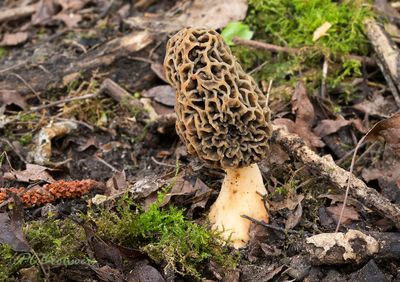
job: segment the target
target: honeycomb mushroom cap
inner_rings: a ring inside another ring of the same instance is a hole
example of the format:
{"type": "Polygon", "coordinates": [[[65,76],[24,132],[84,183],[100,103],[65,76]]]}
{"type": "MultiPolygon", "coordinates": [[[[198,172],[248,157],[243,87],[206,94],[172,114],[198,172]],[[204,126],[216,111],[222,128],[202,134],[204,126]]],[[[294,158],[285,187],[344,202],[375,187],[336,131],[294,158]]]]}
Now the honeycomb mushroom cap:
{"type": "Polygon", "coordinates": [[[176,129],[178,134],[186,145],[189,153],[197,155],[202,160],[213,167],[231,168],[236,167],[244,167],[261,160],[268,152],[268,140],[271,134],[270,119],[270,111],[266,104],[266,98],[259,89],[252,77],[245,73],[219,34],[213,30],[205,29],[185,28],[172,37],[168,42],[164,65],[166,76],[171,85],[176,88],[176,102],[175,109],[177,116],[176,129]]]}

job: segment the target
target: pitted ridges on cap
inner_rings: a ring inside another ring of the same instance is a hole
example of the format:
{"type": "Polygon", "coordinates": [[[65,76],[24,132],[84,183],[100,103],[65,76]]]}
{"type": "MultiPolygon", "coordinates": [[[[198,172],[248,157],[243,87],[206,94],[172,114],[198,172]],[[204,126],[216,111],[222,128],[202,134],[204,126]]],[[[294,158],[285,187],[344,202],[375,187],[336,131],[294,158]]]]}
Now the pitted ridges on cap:
{"type": "Polygon", "coordinates": [[[189,153],[195,154],[202,160],[212,166],[225,168],[234,167],[243,167],[259,161],[268,153],[268,140],[271,134],[270,119],[270,112],[267,106],[265,97],[251,77],[245,73],[219,34],[213,30],[187,28],[180,31],[169,40],[164,65],[167,79],[175,87],[177,92],[175,109],[178,117],[176,127],[178,134],[187,146],[189,153]]]}

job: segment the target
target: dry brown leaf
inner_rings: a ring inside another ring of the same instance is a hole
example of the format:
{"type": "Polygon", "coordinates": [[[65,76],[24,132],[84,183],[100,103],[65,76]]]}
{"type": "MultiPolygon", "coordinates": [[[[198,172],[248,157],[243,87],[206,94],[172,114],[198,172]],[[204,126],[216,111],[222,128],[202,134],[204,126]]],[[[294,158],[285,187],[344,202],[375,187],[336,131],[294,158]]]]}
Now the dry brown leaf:
{"type": "Polygon", "coordinates": [[[290,158],[288,154],[283,150],[281,146],[275,143],[271,143],[270,148],[270,155],[268,158],[268,162],[272,164],[282,165],[284,162],[290,160],[290,158]]]}
{"type": "Polygon", "coordinates": [[[0,90],[0,104],[10,105],[13,104],[18,106],[22,109],[25,110],[27,107],[26,101],[25,100],[17,91],[13,90],[0,90]]]}
{"type": "Polygon", "coordinates": [[[26,169],[22,171],[16,171],[8,172],[4,173],[4,179],[9,180],[14,180],[22,182],[26,182],[31,183],[29,182],[45,181],[49,183],[51,183],[55,182],[54,178],[47,172],[52,169],[46,167],[34,164],[28,164],[30,163],[26,164],[26,169]]]}
{"type": "Polygon", "coordinates": [[[193,0],[195,1],[177,2],[180,7],[176,6],[172,10],[180,10],[179,15],[175,15],[170,12],[163,12],[159,14],[150,14],[148,13],[142,16],[130,17],[125,22],[133,27],[161,32],[171,33],[186,27],[193,27],[219,29],[225,26],[231,21],[238,21],[244,19],[247,12],[248,4],[246,0],[221,0],[217,1],[209,0],[193,0]]]}
{"type": "Polygon", "coordinates": [[[171,86],[167,85],[163,85],[161,86],[156,86],[142,92],[142,96],[148,98],[152,98],[157,102],[166,106],[174,107],[175,103],[175,91],[171,86]]]}
{"type": "Polygon", "coordinates": [[[292,106],[292,112],[296,114],[296,125],[301,125],[299,126],[311,128],[313,124],[315,116],[314,108],[311,102],[308,97],[306,87],[303,81],[300,80],[297,84],[293,95],[291,100],[292,106]]]}
{"type": "Polygon", "coordinates": [[[188,217],[192,217],[194,212],[196,208],[199,208],[204,209],[208,201],[211,194],[212,194],[213,190],[208,187],[205,183],[198,178],[197,178],[194,186],[195,192],[196,190],[194,197],[190,200],[192,204],[188,213],[188,217]]]}
{"type": "Polygon", "coordinates": [[[327,22],[324,23],[314,31],[312,40],[315,42],[316,41],[323,36],[325,36],[332,25],[331,23],[327,22]]]}
{"type": "Polygon", "coordinates": [[[95,136],[92,136],[88,138],[77,147],[77,151],[82,152],[86,150],[90,147],[91,147],[99,148],[99,143],[96,138],[95,136]]]}
{"type": "Polygon", "coordinates": [[[400,161],[392,160],[391,164],[386,164],[386,160],[377,164],[378,168],[363,168],[362,175],[363,179],[367,182],[374,180],[378,180],[383,194],[394,194],[386,196],[392,200],[392,201],[396,201],[397,195],[400,191],[393,191],[392,186],[396,186],[400,188],[399,184],[400,180],[400,161]]]}
{"type": "Polygon", "coordinates": [[[398,113],[387,119],[381,121],[374,125],[374,127],[368,132],[367,136],[367,140],[376,140],[381,136],[385,141],[393,150],[398,158],[400,159],[400,113],[398,113]]]}
{"type": "Polygon", "coordinates": [[[106,191],[105,195],[107,196],[111,196],[123,193],[127,189],[128,185],[128,183],[126,179],[126,175],[124,169],[121,173],[121,171],[116,171],[111,178],[107,180],[106,185],[107,190],[106,191]]]}
{"type": "Polygon", "coordinates": [[[89,1],[85,0],[57,0],[57,3],[61,5],[62,6],[62,10],[67,10],[78,11],[82,9],[89,1]]]}
{"type": "Polygon", "coordinates": [[[57,12],[57,4],[55,0],[41,0],[37,6],[37,9],[34,15],[32,16],[31,21],[33,25],[42,25],[48,23],[51,19],[57,12]]]}
{"type": "Polygon", "coordinates": [[[169,83],[166,78],[165,76],[164,69],[163,65],[159,63],[152,63],[151,66],[151,70],[162,80],[167,83],[169,83]]]}
{"type": "Polygon", "coordinates": [[[340,116],[335,120],[327,119],[319,121],[321,122],[313,129],[314,133],[321,137],[323,137],[336,132],[341,128],[348,125],[352,123],[351,121],[347,120],[340,116]]]}
{"type": "Polygon", "coordinates": [[[369,115],[377,116],[386,118],[390,116],[390,114],[396,112],[396,105],[394,102],[394,98],[390,96],[391,97],[384,97],[381,95],[377,94],[373,96],[371,100],[365,100],[360,103],[354,105],[351,107],[369,115]]]}
{"type": "Polygon", "coordinates": [[[288,230],[289,230],[295,227],[300,221],[302,217],[302,213],[303,211],[302,207],[301,202],[300,202],[295,210],[289,214],[288,218],[285,221],[285,229],[288,230]]]}
{"type": "Polygon", "coordinates": [[[23,223],[24,213],[22,204],[18,197],[14,197],[15,207],[8,213],[0,213],[0,244],[7,244],[15,251],[20,251],[27,252],[31,250],[31,248],[25,237],[22,227],[23,227],[23,223]]]}
{"type": "Polygon", "coordinates": [[[283,200],[278,202],[271,201],[270,204],[270,210],[273,211],[278,211],[286,208],[290,210],[294,210],[302,201],[304,199],[304,195],[302,194],[294,194],[287,197],[283,200]]]}
{"type": "Polygon", "coordinates": [[[336,120],[326,119],[319,122],[318,126],[316,126],[313,130],[313,132],[321,138],[334,133],[336,132],[343,127],[350,125],[353,125],[358,131],[362,133],[366,133],[368,131],[362,124],[361,120],[357,119],[346,120],[341,116],[339,116],[336,120]]]}
{"type": "Polygon", "coordinates": [[[28,33],[26,32],[18,32],[16,33],[5,33],[3,37],[1,43],[0,41],[0,46],[15,46],[26,42],[28,38],[28,33]]]}
{"type": "MultiPolygon", "coordinates": [[[[356,209],[352,206],[346,206],[344,210],[343,216],[341,220],[342,225],[343,224],[350,224],[351,222],[359,220],[359,214],[356,209]]],[[[342,208],[343,204],[335,204],[337,205],[330,206],[326,208],[328,212],[336,222],[338,221],[342,208]]]]}
{"type": "Polygon", "coordinates": [[[313,148],[318,147],[323,147],[325,144],[321,141],[320,137],[314,134],[311,129],[313,125],[315,115],[313,106],[311,102],[308,97],[306,88],[303,81],[299,81],[296,87],[291,101],[292,103],[292,111],[296,114],[296,118],[295,122],[285,118],[279,118],[274,120],[273,123],[277,125],[281,125],[286,126],[287,130],[291,133],[295,133],[301,137],[305,142],[309,146],[313,148]]]}
{"type": "Polygon", "coordinates": [[[82,19],[82,15],[65,11],[66,12],[61,12],[56,15],[52,17],[52,19],[61,21],[69,28],[74,28],[78,26],[78,24],[82,19]]]}

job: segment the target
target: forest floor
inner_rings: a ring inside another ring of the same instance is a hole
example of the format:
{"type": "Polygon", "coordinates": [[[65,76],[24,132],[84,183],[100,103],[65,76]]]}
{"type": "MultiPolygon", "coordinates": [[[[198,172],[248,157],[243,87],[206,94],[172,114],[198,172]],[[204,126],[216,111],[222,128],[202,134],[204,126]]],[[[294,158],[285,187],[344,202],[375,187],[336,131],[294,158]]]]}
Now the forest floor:
{"type": "Polygon", "coordinates": [[[157,0],[124,1],[56,0],[4,0],[0,5],[0,281],[372,281],[400,281],[400,275],[400,103],[400,54],[396,44],[400,42],[398,2],[377,1],[373,4],[368,1],[295,0],[175,1],[157,0]],[[269,223],[253,222],[248,247],[238,250],[223,244],[219,234],[210,229],[207,214],[218,195],[225,171],[208,167],[189,154],[175,131],[175,91],[166,81],[162,70],[167,39],[185,26],[208,27],[220,31],[245,70],[252,75],[268,99],[274,127],[269,156],[259,164],[269,194],[267,198],[271,219],[269,223]],[[347,178],[356,145],[366,135],[366,139],[359,147],[353,169],[353,183],[341,217],[347,178]],[[305,151],[316,152],[313,161],[306,160],[305,151]],[[286,142],[285,136],[292,136],[297,142],[286,142]],[[340,233],[334,233],[341,216],[340,233]],[[284,134],[278,126],[286,127],[284,134]],[[340,174],[346,178],[340,183],[340,174]]]}

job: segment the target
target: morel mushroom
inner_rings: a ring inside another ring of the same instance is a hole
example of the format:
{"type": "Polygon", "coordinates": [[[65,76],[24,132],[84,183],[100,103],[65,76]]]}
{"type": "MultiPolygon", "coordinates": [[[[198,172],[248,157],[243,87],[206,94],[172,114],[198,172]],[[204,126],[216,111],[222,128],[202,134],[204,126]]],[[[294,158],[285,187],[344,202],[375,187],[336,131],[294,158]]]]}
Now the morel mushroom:
{"type": "Polygon", "coordinates": [[[271,134],[270,117],[270,111],[266,104],[266,98],[249,75],[245,73],[217,31],[205,29],[185,28],[172,37],[168,42],[164,65],[166,76],[171,85],[176,88],[176,103],[175,108],[177,116],[176,129],[178,134],[186,145],[189,153],[195,155],[210,166],[217,168],[223,168],[227,174],[223,182],[219,196],[211,208],[209,218],[215,229],[222,231],[225,238],[229,238],[236,248],[244,246],[249,239],[250,220],[243,218],[242,214],[268,223],[269,217],[262,196],[267,194],[257,163],[268,153],[268,140],[271,134]]]}

